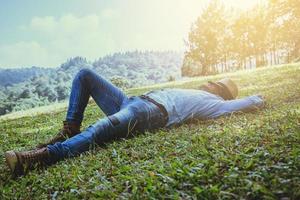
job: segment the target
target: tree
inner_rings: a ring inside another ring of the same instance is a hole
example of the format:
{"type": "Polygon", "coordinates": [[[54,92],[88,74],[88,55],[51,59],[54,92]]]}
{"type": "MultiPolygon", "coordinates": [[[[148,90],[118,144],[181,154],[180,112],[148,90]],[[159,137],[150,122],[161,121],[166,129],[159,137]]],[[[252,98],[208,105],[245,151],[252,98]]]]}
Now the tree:
{"type": "Polygon", "coordinates": [[[217,64],[220,60],[221,55],[223,54],[220,48],[219,44],[223,42],[225,29],[226,25],[225,14],[225,10],[223,4],[218,0],[212,0],[202,14],[196,21],[193,25],[190,32],[187,45],[188,45],[188,49],[185,53],[185,57],[184,60],[194,65],[197,65],[198,67],[197,71],[190,74],[185,74],[190,72],[191,70],[187,69],[191,66],[184,63],[182,73],[184,75],[203,75],[214,74],[218,72],[217,64]]]}
{"type": "Polygon", "coordinates": [[[69,92],[70,88],[65,85],[59,84],[59,85],[55,87],[55,89],[57,93],[57,100],[59,101],[64,100],[69,96],[69,92]]]}
{"type": "Polygon", "coordinates": [[[176,80],[174,76],[170,75],[168,79],[168,82],[171,82],[176,80]]]}
{"type": "Polygon", "coordinates": [[[19,96],[19,98],[30,98],[31,94],[31,91],[29,89],[25,89],[19,96]]]}
{"type": "Polygon", "coordinates": [[[270,10],[274,19],[273,24],[273,28],[277,35],[276,39],[278,40],[279,46],[277,43],[279,49],[284,51],[286,55],[286,62],[290,62],[300,57],[300,0],[269,0],[269,4],[270,10]]]}
{"type": "Polygon", "coordinates": [[[251,15],[250,21],[249,42],[250,42],[251,54],[255,57],[256,67],[259,67],[267,64],[266,52],[267,53],[268,52],[267,43],[267,39],[269,27],[270,22],[268,17],[269,17],[267,10],[269,9],[263,5],[258,5],[253,8],[250,12],[250,17],[251,15]]]}

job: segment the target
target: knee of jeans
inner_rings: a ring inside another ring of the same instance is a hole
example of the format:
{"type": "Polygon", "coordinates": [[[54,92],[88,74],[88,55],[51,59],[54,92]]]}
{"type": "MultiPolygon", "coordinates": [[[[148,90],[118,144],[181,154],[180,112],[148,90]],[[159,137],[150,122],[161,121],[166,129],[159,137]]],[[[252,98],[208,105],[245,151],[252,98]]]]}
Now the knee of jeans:
{"type": "Polygon", "coordinates": [[[79,80],[82,84],[82,85],[88,89],[90,89],[92,85],[94,77],[97,75],[94,71],[90,70],[91,69],[83,68],[85,69],[81,69],[77,74],[74,80],[74,81],[79,80]]]}
{"type": "Polygon", "coordinates": [[[92,70],[87,68],[85,68],[81,69],[77,74],[76,77],[82,80],[88,81],[97,76],[100,78],[102,78],[102,77],[92,70]]]}
{"type": "Polygon", "coordinates": [[[96,73],[91,70],[87,68],[85,68],[81,69],[77,74],[77,77],[84,79],[84,78],[89,77],[95,74],[96,73]]]}

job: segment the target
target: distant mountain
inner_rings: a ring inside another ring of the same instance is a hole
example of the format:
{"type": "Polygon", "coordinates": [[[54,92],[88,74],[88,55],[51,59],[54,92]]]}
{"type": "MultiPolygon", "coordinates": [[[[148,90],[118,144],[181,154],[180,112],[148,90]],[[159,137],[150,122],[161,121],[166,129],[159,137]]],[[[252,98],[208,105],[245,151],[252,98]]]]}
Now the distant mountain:
{"type": "Polygon", "coordinates": [[[143,52],[137,51],[132,52],[117,53],[100,58],[94,62],[90,62],[85,59],[81,57],[77,57],[70,59],[66,62],[62,64],[58,70],[73,75],[83,68],[89,68],[108,79],[116,76],[121,77],[125,79],[130,80],[131,86],[140,85],[144,85],[168,81],[170,77],[177,79],[181,77],[181,68],[183,57],[183,53],[181,53],[170,51],[163,52],[147,51],[143,52]]]}
{"type": "Polygon", "coordinates": [[[69,95],[72,80],[74,76],[80,69],[87,68],[92,70],[122,88],[134,87],[173,80],[181,78],[181,68],[183,57],[183,53],[168,51],[163,52],[147,51],[142,52],[138,51],[132,51],[134,52],[116,53],[100,58],[92,62],[82,57],[77,57],[71,58],[56,68],[45,68],[37,67],[13,69],[4,69],[0,70],[0,115],[15,111],[22,110],[67,99],[69,95]]]}
{"type": "Polygon", "coordinates": [[[1,69],[0,67],[0,86],[8,86],[22,82],[27,80],[33,77],[37,76],[46,75],[56,70],[52,68],[44,68],[38,67],[32,66],[34,67],[27,68],[7,69],[1,69]]]}

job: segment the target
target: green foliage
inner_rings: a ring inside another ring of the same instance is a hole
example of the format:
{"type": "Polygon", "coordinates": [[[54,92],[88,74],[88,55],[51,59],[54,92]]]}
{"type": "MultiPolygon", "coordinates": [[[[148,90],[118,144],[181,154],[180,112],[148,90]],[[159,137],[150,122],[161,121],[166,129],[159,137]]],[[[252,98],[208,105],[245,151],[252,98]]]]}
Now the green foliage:
{"type": "Polygon", "coordinates": [[[242,69],[246,69],[276,64],[289,63],[297,59],[300,55],[300,5],[299,0],[270,0],[247,11],[242,12],[231,9],[226,9],[220,0],[212,0],[202,12],[191,28],[187,44],[188,49],[185,54],[182,70],[183,76],[194,76],[215,74],[221,72],[227,72],[242,69]]]}
{"type": "Polygon", "coordinates": [[[186,60],[191,59],[194,63],[198,63],[198,72],[194,75],[207,75],[216,73],[216,69],[212,66],[217,63],[219,58],[220,52],[220,44],[224,42],[223,39],[225,28],[226,23],[224,6],[221,4],[219,0],[213,0],[203,12],[201,16],[197,20],[192,27],[192,29],[189,35],[189,43],[188,45],[189,49],[186,53],[185,60],[183,67],[183,75],[189,75],[187,72],[191,71],[189,68],[191,63],[186,60]]]}
{"type": "Polygon", "coordinates": [[[26,109],[48,104],[52,102],[60,101],[65,100],[68,96],[70,92],[71,81],[71,77],[64,73],[54,73],[52,74],[32,77],[31,79],[2,89],[3,91],[3,98],[0,102],[0,115],[2,115],[14,111],[26,110],[26,109]]]}
{"type": "MultiPolygon", "coordinates": [[[[15,180],[10,177],[10,173],[3,160],[3,152],[13,149],[18,150],[28,149],[54,135],[61,127],[67,110],[63,109],[38,115],[30,115],[20,118],[1,120],[0,125],[1,138],[0,143],[0,199],[129,199],[282,199],[300,199],[300,191],[300,89],[299,85],[300,75],[300,64],[277,66],[255,70],[192,79],[184,82],[172,82],[145,88],[130,89],[126,91],[128,95],[138,95],[150,89],[169,87],[190,88],[196,88],[208,80],[214,81],[224,77],[231,77],[238,83],[240,90],[240,98],[251,94],[260,93],[265,97],[267,104],[263,110],[252,113],[236,113],[230,116],[208,121],[194,121],[178,127],[158,130],[154,133],[146,133],[130,139],[115,141],[103,147],[98,147],[76,158],[62,161],[44,170],[35,170],[26,175],[15,180]]],[[[91,102],[86,111],[83,127],[87,127],[104,115],[100,112],[95,103],[91,102]]]]}
{"type": "Polygon", "coordinates": [[[182,54],[173,51],[157,52],[147,51],[143,52],[137,51],[133,52],[117,53],[100,58],[92,63],[85,58],[81,57],[75,57],[68,60],[58,68],[52,69],[45,69],[34,67],[23,69],[0,70],[0,98],[4,100],[0,102],[0,115],[15,111],[23,110],[40,105],[45,105],[54,102],[66,100],[69,96],[72,79],[78,71],[84,68],[91,69],[108,80],[112,80],[112,82],[123,89],[133,87],[168,81],[168,77],[180,78],[180,70],[182,59],[182,54]],[[1,87],[2,84],[6,87],[1,87]],[[26,77],[27,79],[19,77],[26,77]]]}

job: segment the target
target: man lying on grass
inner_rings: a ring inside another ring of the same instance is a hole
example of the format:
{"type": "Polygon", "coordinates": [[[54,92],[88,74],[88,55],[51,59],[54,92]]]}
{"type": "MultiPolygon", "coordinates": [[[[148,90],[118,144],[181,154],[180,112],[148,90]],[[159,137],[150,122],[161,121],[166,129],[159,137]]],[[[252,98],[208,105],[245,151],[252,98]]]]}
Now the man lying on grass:
{"type": "Polygon", "coordinates": [[[249,111],[254,110],[263,106],[263,100],[261,96],[257,95],[247,97],[242,99],[234,100],[237,97],[238,91],[236,84],[230,79],[223,79],[217,82],[210,82],[202,86],[198,90],[194,89],[164,89],[151,91],[140,96],[135,96],[127,97],[121,90],[93,72],[83,68],[74,78],[69,102],[69,106],[63,128],[56,136],[47,143],[38,145],[34,150],[21,152],[9,151],[4,154],[8,165],[11,171],[15,175],[23,175],[29,170],[41,166],[47,166],[65,158],[73,157],[92,148],[96,145],[103,144],[118,138],[125,138],[137,132],[143,132],[182,123],[193,118],[200,119],[210,119],[229,114],[236,111],[249,111]],[[80,133],[80,126],[83,119],[84,111],[91,95],[96,103],[107,116],[89,127],[80,133]]]}

